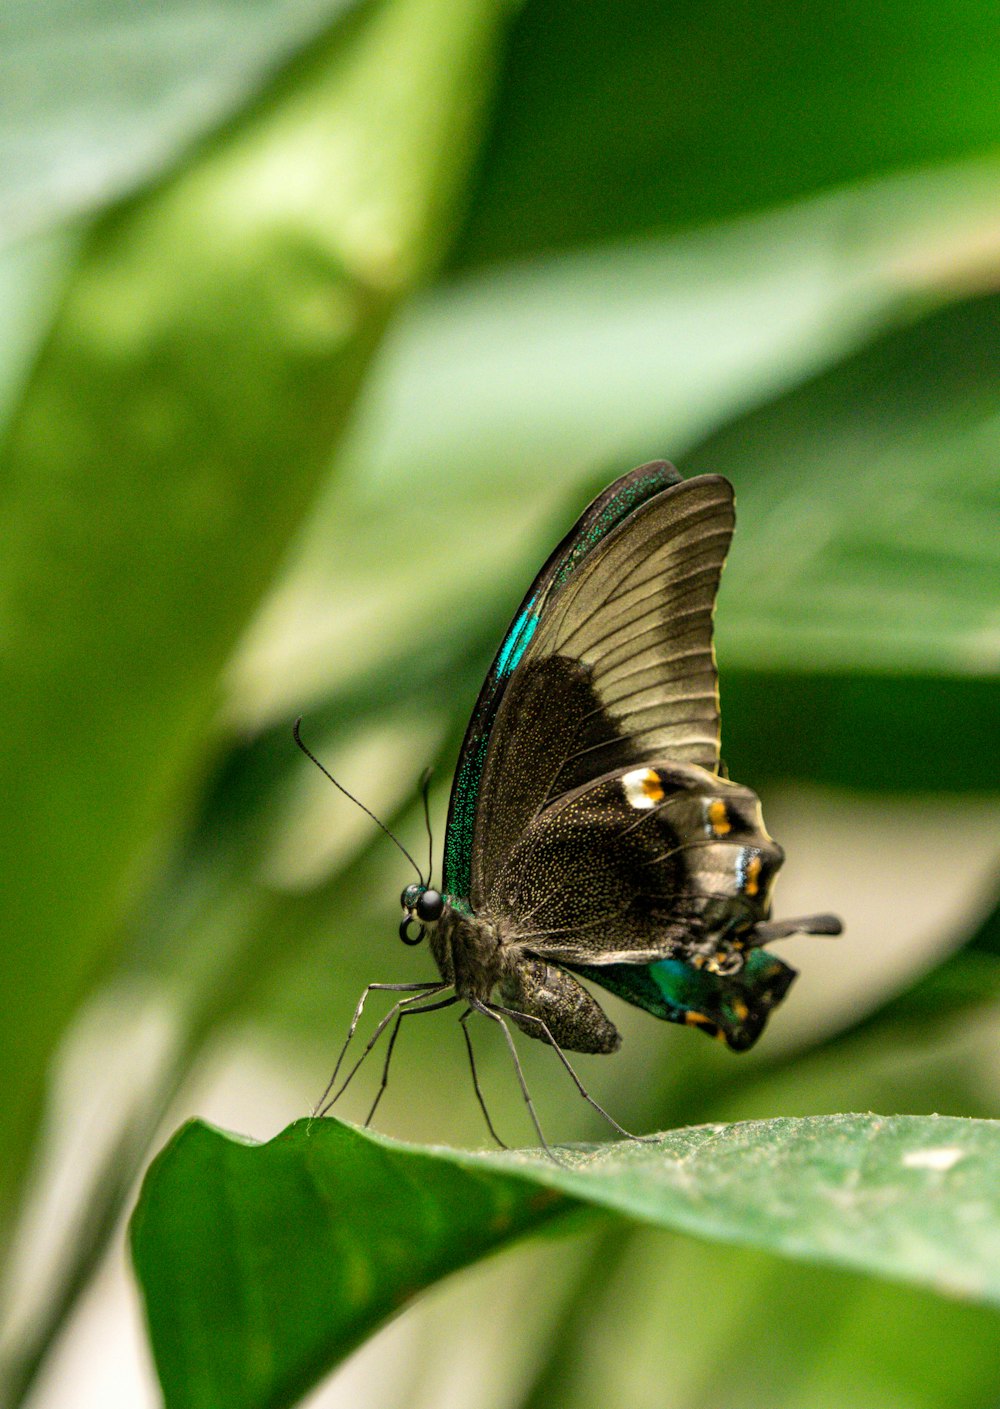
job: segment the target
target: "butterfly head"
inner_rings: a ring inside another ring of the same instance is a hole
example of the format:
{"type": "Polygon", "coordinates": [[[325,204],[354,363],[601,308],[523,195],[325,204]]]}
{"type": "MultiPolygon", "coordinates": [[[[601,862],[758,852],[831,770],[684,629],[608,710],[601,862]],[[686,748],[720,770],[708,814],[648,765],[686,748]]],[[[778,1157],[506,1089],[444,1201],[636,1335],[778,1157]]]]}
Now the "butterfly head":
{"type": "Polygon", "coordinates": [[[437,924],[447,907],[445,899],[440,892],[422,883],[412,883],[405,888],[400,896],[404,913],[400,928],[400,936],[404,943],[411,945],[419,944],[424,937],[427,927],[437,924]],[[419,927],[416,936],[410,936],[409,926],[414,923],[419,927]]]}

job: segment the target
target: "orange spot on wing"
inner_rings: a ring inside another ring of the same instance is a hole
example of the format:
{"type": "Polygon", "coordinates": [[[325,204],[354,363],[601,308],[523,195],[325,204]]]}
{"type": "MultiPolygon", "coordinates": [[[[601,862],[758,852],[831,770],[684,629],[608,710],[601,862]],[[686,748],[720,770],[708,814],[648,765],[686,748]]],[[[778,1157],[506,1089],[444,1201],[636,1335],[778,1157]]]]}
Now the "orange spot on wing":
{"type": "Polygon", "coordinates": [[[717,1034],[718,1030],[717,1024],[715,1023],[703,1013],[689,1010],[685,1014],[684,1020],[686,1025],[694,1026],[700,1028],[705,1029],[712,1035],[717,1034]]]}
{"type": "Polygon", "coordinates": [[[630,805],[640,810],[651,809],[665,798],[665,791],[659,775],[654,769],[647,769],[634,770],[622,776],[622,784],[626,798],[630,805]]]}
{"type": "Polygon", "coordinates": [[[744,889],[748,895],[753,896],[757,895],[759,888],[759,878],[761,870],[761,860],[760,856],[754,856],[748,861],[746,869],[746,877],[744,889]]]}
{"type": "Polygon", "coordinates": [[[725,802],[720,799],[716,799],[709,804],[708,813],[709,821],[715,836],[724,836],[732,830],[725,802]]]}
{"type": "Polygon", "coordinates": [[[641,783],[642,792],[650,801],[658,802],[664,799],[664,789],[658,774],[653,770],[648,770],[641,783]]]}

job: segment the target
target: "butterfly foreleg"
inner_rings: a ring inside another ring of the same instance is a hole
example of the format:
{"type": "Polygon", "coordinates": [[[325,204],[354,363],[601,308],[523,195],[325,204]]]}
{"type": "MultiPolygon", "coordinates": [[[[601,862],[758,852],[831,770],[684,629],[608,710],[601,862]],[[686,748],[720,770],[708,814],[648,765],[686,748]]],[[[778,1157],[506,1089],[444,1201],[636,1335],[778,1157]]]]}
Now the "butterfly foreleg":
{"type": "Polygon", "coordinates": [[[440,992],[446,985],[437,981],[419,983],[393,984],[372,983],[366,986],[358,1002],[346,1037],[339,1054],[332,1074],[312,1113],[314,1119],[322,1117],[340,1097],[360,1065],[399,1007],[398,1002],[379,1026],[365,1051],[333,1098],[326,1100],[334,1086],[345,1056],[363,1012],[367,998],[372,991],[381,991],[415,993],[428,993],[431,989],[440,992]]]}
{"type": "Polygon", "coordinates": [[[390,1064],[393,1051],[403,1018],[418,1014],[427,1013],[447,1008],[458,1001],[458,996],[453,994],[445,999],[419,1007],[410,1007],[405,1005],[417,1002],[416,998],[402,1000],[395,1006],[396,1018],[387,1048],[380,1085],[364,1124],[366,1128],[370,1124],[387,1085],[390,1064]]]}

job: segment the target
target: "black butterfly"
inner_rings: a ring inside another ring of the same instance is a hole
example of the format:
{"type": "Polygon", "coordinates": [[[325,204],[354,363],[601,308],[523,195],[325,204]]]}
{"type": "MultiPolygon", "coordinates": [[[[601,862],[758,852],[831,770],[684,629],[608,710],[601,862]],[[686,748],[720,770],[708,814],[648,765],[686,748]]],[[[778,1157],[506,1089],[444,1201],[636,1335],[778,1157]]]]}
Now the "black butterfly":
{"type": "MultiPolygon", "coordinates": [[[[733,492],[728,480],[712,474],[686,480],[662,460],[641,466],[614,482],[590,505],[538,574],[505,637],[480,693],[462,748],[451,795],[441,891],[422,881],[403,890],[401,936],[409,944],[428,936],[441,980],[423,985],[370,985],[416,994],[397,1003],[368,1044],[395,1018],[384,1075],[402,1016],[464,1002],[463,1026],[474,1011],[500,1023],[514,1052],[507,1019],[559,1052],[611,1053],[621,1037],[581,977],[666,1020],[694,1026],[741,1052],[753,1045],[796,972],[761,946],[795,932],[839,934],[841,922],[829,915],[770,922],[771,890],[784,853],[766,832],[757,795],[720,773],[718,692],[711,623],[720,575],[734,527],[733,492]]],[[[356,1010],[349,1041],[370,988],[356,1010]]]]}

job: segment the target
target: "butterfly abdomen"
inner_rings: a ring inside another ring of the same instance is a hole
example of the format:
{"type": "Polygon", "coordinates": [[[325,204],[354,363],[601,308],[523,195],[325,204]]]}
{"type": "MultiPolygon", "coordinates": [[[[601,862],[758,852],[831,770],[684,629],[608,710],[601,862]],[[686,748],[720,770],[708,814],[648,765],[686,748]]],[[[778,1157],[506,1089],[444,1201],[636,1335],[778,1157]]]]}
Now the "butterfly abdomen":
{"type": "Polygon", "coordinates": [[[596,1001],[579,981],[562,968],[525,955],[512,953],[510,965],[499,986],[499,997],[510,1010],[513,1021],[528,1035],[547,1042],[554,1042],[564,1049],[594,1054],[611,1054],[621,1046],[620,1034],[596,1001]]]}

